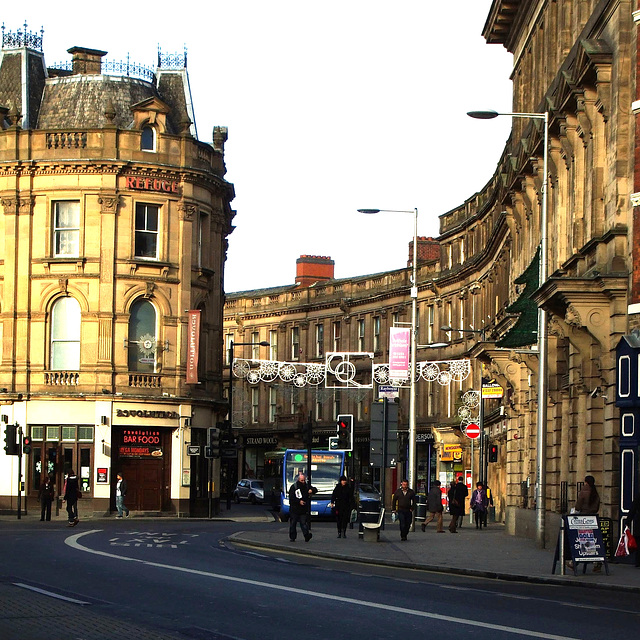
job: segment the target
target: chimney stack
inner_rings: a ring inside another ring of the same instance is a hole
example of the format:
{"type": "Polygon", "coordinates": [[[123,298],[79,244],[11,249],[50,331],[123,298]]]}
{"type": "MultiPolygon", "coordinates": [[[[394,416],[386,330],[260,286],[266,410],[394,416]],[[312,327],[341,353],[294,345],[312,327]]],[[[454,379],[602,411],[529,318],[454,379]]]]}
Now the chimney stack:
{"type": "Polygon", "coordinates": [[[308,287],[320,281],[327,281],[334,278],[334,261],[328,256],[318,256],[302,255],[296,262],[296,285],[299,287],[308,287]]]}
{"type": "Polygon", "coordinates": [[[68,53],[72,55],[72,75],[101,75],[101,60],[108,52],[81,47],[73,47],[68,49],[68,53]]]}
{"type": "MultiPolygon", "coordinates": [[[[440,245],[438,241],[431,237],[426,237],[422,236],[417,238],[418,242],[417,249],[417,259],[418,265],[425,262],[440,261],[440,245]]],[[[413,259],[413,239],[409,243],[409,257],[407,263],[407,267],[412,267],[413,259]]]]}

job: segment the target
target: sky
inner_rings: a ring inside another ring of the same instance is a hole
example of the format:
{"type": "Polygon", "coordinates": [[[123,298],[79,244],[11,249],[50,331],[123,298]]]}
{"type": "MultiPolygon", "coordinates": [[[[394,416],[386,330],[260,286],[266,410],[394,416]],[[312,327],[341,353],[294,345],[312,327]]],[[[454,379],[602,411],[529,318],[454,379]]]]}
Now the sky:
{"type": "Polygon", "coordinates": [[[228,126],[230,135],[225,147],[226,179],[235,185],[235,215],[225,270],[225,291],[231,292],[293,284],[297,259],[302,255],[330,256],[335,262],[335,277],[344,278],[401,268],[407,264],[409,243],[413,237],[413,209],[418,208],[418,235],[438,236],[439,216],[463,203],[490,181],[512,125],[508,116],[488,121],[472,120],[465,112],[481,108],[510,112],[512,56],[500,45],[487,45],[481,34],[493,0],[255,0],[159,1],[144,5],[116,0],[98,5],[70,0],[62,4],[33,0],[22,5],[7,3],[2,18],[6,31],[15,31],[26,22],[30,31],[44,30],[43,48],[47,65],[71,59],[66,51],[74,45],[107,51],[109,60],[126,60],[155,68],[158,46],[166,53],[188,52],[188,70],[199,140],[211,142],[213,126],[228,126]],[[358,208],[397,209],[408,213],[359,214],[358,208]]]}

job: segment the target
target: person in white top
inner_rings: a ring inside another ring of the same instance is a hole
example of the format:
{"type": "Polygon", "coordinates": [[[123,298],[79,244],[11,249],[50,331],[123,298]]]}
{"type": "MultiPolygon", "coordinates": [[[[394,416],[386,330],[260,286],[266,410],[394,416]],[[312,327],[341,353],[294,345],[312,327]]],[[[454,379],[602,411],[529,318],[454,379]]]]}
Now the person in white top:
{"type": "Polygon", "coordinates": [[[124,501],[127,491],[127,482],[123,478],[122,474],[118,472],[117,476],[116,491],[116,506],[118,513],[117,518],[122,518],[124,511],[124,516],[128,518],[130,514],[129,509],[125,506],[124,501]]]}

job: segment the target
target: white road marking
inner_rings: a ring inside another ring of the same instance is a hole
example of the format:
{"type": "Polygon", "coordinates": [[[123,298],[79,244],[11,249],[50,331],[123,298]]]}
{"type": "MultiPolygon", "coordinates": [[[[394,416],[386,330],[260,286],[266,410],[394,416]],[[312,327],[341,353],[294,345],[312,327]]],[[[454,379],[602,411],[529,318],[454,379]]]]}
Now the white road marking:
{"type": "Polygon", "coordinates": [[[51,597],[68,602],[75,604],[85,605],[89,605],[92,603],[85,601],[83,601],[45,590],[37,587],[22,583],[13,583],[15,586],[29,590],[51,597]]]}
{"type": "Polygon", "coordinates": [[[580,640],[572,637],[551,634],[481,621],[477,621],[429,612],[413,610],[386,604],[312,591],[250,579],[236,577],[205,571],[176,566],[134,558],[125,557],[110,553],[91,549],[82,545],[78,541],[81,537],[102,531],[100,530],[91,530],[71,536],[65,540],[65,544],[77,550],[105,557],[183,573],[191,574],[229,582],[248,585],[290,593],[297,596],[306,595],[313,598],[381,610],[387,612],[394,612],[404,616],[412,616],[454,623],[467,626],[493,630],[523,636],[547,640],[580,640]]]}

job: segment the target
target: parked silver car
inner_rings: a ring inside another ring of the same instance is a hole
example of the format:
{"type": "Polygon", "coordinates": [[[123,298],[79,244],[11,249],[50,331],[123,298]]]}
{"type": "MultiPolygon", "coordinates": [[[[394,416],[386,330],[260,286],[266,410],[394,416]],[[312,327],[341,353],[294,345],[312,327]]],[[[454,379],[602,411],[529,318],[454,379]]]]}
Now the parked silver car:
{"type": "Polygon", "coordinates": [[[253,504],[263,503],[264,497],[264,486],[262,480],[248,479],[243,479],[238,482],[233,494],[233,497],[236,503],[238,503],[243,500],[247,500],[253,504]]]}

